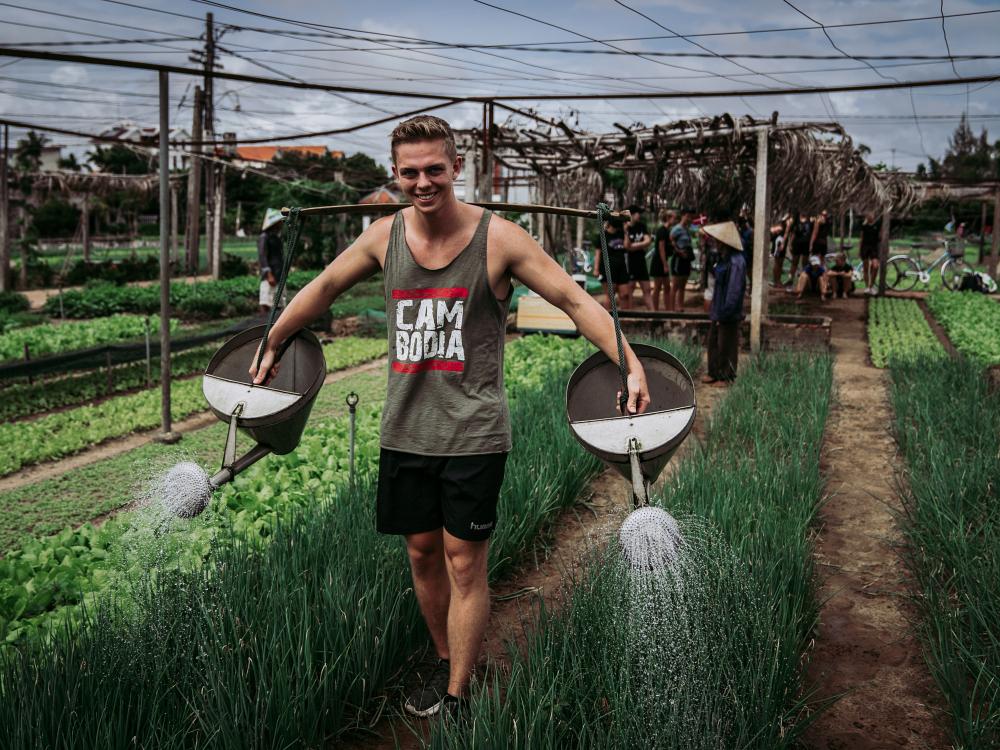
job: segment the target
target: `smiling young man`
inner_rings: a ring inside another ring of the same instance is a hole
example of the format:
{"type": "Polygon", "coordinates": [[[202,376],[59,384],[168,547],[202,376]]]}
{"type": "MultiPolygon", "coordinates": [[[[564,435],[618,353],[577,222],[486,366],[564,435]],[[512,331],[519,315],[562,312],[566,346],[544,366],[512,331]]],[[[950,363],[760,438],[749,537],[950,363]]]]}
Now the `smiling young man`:
{"type": "MultiPolygon", "coordinates": [[[[488,540],[497,522],[496,507],[511,441],[510,422],[502,376],[506,318],[514,277],[568,314],[584,336],[617,362],[614,326],[607,312],[585,292],[520,227],[481,208],[458,201],[452,189],[462,167],[450,126],[440,118],[423,114],[398,124],[391,136],[393,172],[412,206],[375,222],[317,278],[296,295],[273,326],[260,372],[250,369],[258,384],[276,372],[275,354],[283,341],[324,312],[342,292],[381,269],[384,273],[390,364],[382,425],[376,523],[379,532],[405,536],[415,592],[438,658],[422,687],[406,699],[405,709],[418,717],[457,711],[477,661],[489,614],[487,574],[488,540]]],[[[650,402],[642,366],[626,342],[629,411],[642,413],[650,402]]]]}

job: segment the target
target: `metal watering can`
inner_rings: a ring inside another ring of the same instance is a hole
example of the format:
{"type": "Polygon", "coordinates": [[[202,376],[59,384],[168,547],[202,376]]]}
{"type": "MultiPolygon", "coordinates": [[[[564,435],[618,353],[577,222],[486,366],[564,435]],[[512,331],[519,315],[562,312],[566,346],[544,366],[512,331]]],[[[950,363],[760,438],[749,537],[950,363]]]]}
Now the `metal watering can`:
{"type": "Polygon", "coordinates": [[[262,339],[266,326],[260,325],[238,333],[226,342],[213,356],[202,380],[202,389],[214,415],[230,426],[221,468],[209,481],[215,490],[269,453],[284,454],[296,449],[326,373],[326,362],[323,357],[323,348],[313,332],[305,329],[290,337],[279,353],[280,370],[268,385],[254,385],[248,371],[262,339]],[[238,427],[256,441],[256,445],[240,457],[236,458],[236,433],[238,427]]]}

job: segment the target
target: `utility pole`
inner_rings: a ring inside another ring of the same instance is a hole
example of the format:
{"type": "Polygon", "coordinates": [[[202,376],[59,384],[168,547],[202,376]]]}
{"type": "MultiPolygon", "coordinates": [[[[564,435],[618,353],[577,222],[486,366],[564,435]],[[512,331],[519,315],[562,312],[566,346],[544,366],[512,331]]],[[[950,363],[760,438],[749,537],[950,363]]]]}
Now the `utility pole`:
{"type": "Polygon", "coordinates": [[[165,71],[159,71],[158,76],[159,102],[159,139],[158,160],[159,182],[160,295],[161,416],[162,428],[156,439],[166,443],[176,443],[181,435],[172,431],[171,408],[170,293],[169,243],[170,239],[170,193],[169,172],[170,168],[169,149],[169,76],[165,71]]]}
{"type": "MultiPolygon", "coordinates": [[[[187,192],[186,262],[188,274],[195,275],[199,272],[200,251],[200,222],[202,159],[200,158],[201,146],[195,145],[190,148],[192,152],[189,164],[187,192]]],[[[196,143],[202,140],[204,96],[201,88],[196,86],[194,98],[194,114],[192,132],[192,140],[196,143]]]]}
{"type": "Polygon", "coordinates": [[[3,136],[3,149],[0,158],[0,292],[11,291],[10,264],[9,221],[8,169],[9,151],[9,126],[4,125],[3,136]]]}
{"type": "MultiPolygon", "coordinates": [[[[206,13],[206,28],[204,62],[204,141],[214,141],[214,84],[215,46],[214,17],[212,13],[206,13]]],[[[215,265],[215,215],[217,210],[216,201],[216,168],[214,162],[208,161],[205,166],[206,239],[209,269],[214,273],[215,265]]],[[[208,145],[209,156],[215,156],[215,145],[208,145]]]]}

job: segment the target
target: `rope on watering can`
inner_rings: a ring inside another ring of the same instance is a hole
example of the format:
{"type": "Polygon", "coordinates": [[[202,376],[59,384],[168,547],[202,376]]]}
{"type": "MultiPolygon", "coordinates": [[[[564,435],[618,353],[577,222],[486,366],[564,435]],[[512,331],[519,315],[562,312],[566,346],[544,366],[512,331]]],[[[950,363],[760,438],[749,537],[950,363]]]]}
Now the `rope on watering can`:
{"type": "Polygon", "coordinates": [[[610,207],[604,203],[598,203],[596,207],[605,279],[615,331],[618,356],[618,365],[622,388],[619,404],[620,410],[623,415],[627,413],[628,392],[627,375],[625,364],[622,334],[611,274],[607,240],[605,226],[606,218],[611,212],[610,207]]]}
{"type": "Polygon", "coordinates": [[[268,319],[258,354],[256,366],[258,373],[267,345],[270,331],[278,315],[278,304],[282,298],[295,249],[297,245],[301,229],[300,207],[294,207],[290,209],[284,226],[283,251],[284,256],[275,291],[273,303],[268,319]]]}

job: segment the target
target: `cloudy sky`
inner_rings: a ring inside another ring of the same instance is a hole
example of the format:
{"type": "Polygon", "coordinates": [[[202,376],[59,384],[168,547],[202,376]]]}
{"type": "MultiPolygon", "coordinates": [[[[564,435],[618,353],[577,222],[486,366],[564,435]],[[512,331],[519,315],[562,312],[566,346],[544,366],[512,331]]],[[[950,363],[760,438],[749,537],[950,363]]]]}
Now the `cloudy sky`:
{"type": "MultiPolygon", "coordinates": [[[[201,47],[205,15],[211,11],[221,35],[220,60],[226,71],[384,90],[440,94],[524,96],[516,105],[578,120],[582,129],[612,131],[615,122],[652,124],[690,116],[725,112],[766,116],[776,109],[785,120],[840,120],[855,140],[872,148],[872,158],[910,170],[929,155],[940,157],[961,113],[967,111],[975,131],[986,126],[993,140],[1000,138],[1000,84],[977,84],[874,92],[705,98],[703,92],[880,83],[1000,74],[1000,0],[670,0],[467,0],[407,2],[208,2],[193,0],[25,0],[1,3],[0,45],[189,66],[192,51],[201,47]],[[635,100],[531,101],[532,94],[600,94],[612,91],[637,93],[635,100]],[[690,97],[659,100],[641,96],[644,92],[690,92],[690,97]]],[[[151,72],[0,57],[0,116],[88,132],[122,119],[156,123],[156,76],[151,72]]],[[[215,89],[220,131],[235,131],[245,138],[345,127],[420,107],[422,101],[389,95],[336,94],[220,80],[215,89]]],[[[389,123],[346,135],[301,140],[369,154],[384,162],[389,123]]],[[[190,128],[194,77],[171,75],[171,122],[190,128]]],[[[481,123],[481,107],[465,103],[438,111],[458,127],[481,123]]],[[[83,139],[57,135],[55,141],[80,148],[83,139]]]]}

